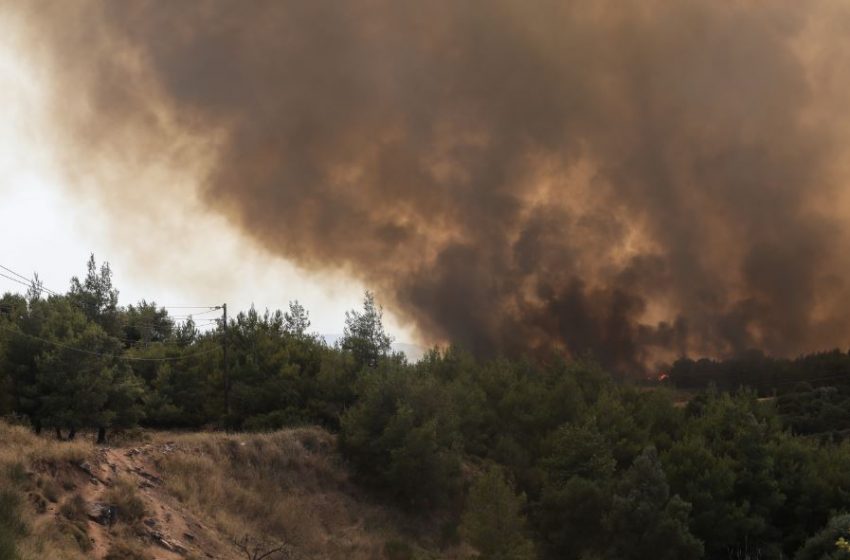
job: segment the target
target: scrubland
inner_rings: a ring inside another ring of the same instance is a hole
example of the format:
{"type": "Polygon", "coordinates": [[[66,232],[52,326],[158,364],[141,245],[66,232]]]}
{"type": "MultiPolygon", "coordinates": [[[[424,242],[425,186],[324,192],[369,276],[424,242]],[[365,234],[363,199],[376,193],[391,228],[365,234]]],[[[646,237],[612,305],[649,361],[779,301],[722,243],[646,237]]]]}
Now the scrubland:
{"type": "MultiPolygon", "coordinates": [[[[89,558],[143,560],[182,558],[246,559],[279,548],[270,558],[345,558],[350,560],[380,558],[437,558],[438,544],[429,523],[371,499],[352,482],[337,452],[335,437],[322,429],[307,427],[256,434],[138,432],[136,438],[116,447],[97,447],[86,438],[71,442],[36,435],[26,428],[0,422],[0,535],[0,559],[39,560],[43,559],[74,560],[89,558]]],[[[453,551],[444,549],[439,557],[460,555],[460,548],[453,551]]]]}

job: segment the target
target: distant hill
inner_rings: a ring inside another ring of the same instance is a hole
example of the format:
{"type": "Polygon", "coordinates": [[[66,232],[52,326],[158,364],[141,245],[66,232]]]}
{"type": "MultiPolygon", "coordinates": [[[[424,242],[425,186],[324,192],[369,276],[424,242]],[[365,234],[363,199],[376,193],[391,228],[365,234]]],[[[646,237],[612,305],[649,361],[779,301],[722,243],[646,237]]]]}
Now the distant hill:
{"type": "MultiPolygon", "coordinates": [[[[398,342],[394,342],[391,347],[393,352],[400,352],[405,354],[409,362],[417,362],[422,359],[422,358],[428,350],[428,348],[412,343],[398,342]]],[[[321,336],[328,345],[332,346],[342,339],[343,334],[323,334],[321,336]]]]}

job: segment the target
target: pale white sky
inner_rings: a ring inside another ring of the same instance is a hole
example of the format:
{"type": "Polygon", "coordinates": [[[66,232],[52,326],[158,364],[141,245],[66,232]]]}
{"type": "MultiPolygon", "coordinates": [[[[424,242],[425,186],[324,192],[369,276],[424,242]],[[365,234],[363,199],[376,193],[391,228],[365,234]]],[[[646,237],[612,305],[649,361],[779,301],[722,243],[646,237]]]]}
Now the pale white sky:
{"type": "MultiPolygon", "coordinates": [[[[138,198],[132,208],[116,207],[115,203],[95,194],[105,189],[70,188],[59,169],[52,143],[51,122],[46,118],[45,97],[38,69],[22,57],[14,32],[0,28],[0,172],[0,264],[27,275],[37,272],[48,288],[65,292],[71,275],[83,275],[89,252],[111,263],[122,304],[134,303],[143,297],[163,305],[212,305],[227,302],[231,310],[247,309],[252,303],[258,308],[285,309],[290,300],[299,299],[310,312],[314,331],[325,334],[342,332],[345,310],[360,306],[364,285],[340,273],[317,275],[303,271],[255,247],[219,216],[210,214],[190,193],[191,189],[176,189],[172,200],[138,198]]],[[[399,342],[415,342],[415,335],[387,312],[386,325],[399,342]]],[[[21,286],[0,276],[0,292],[25,290],[21,286]]],[[[156,171],[148,177],[139,177],[136,181],[157,180],[156,171]]]]}

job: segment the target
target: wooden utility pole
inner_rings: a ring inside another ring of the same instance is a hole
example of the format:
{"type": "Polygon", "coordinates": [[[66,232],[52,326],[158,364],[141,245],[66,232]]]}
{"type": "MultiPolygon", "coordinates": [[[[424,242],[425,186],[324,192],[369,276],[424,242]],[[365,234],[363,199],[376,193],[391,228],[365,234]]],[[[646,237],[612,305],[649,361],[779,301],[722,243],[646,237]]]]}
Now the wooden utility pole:
{"type": "Polygon", "coordinates": [[[229,373],[228,350],[228,330],[227,303],[222,304],[223,314],[223,340],[224,380],[224,392],[226,412],[228,418],[227,422],[229,422],[229,417],[231,412],[230,397],[230,382],[229,373]]]}

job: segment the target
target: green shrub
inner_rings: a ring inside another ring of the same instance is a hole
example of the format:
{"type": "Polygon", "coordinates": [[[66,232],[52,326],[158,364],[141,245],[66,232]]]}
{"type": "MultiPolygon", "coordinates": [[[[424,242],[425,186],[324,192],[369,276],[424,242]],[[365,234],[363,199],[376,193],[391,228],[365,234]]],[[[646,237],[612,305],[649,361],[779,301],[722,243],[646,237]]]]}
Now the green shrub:
{"type": "Polygon", "coordinates": [[[7,490],[0,490],[0,560],[18,560],[16,542],[17,538],[24,534],[26,528],[21,518],[20,511],[20,497],[14,492],[7,490]]]}
{"type": "Polygon", "coordinates": [[[412,560],[414,556],[413,548],[407,543],[393,539],[386,542],[383,548],[383,555],[386,560],[412,560]]]}
{"type": "Polygon", "coordinates": [[[10,534],[7,530],[0,528],[0,560],[17,560],[18,556],[14,536],[10,534]]]}
{"type": "Polygon", "coordinates": [[[26,468],[22,462],[14,462],[7,466],[6,471],[6,475],[10,482],[19,486],[25,485],[29,479],[26,468]]]}
{"type": "Polygon", "coordinates": [[[433,380],[409,374],[403,371],[389,370],[367,375],[362,381],[360,401],[343,415],[340,439],[340,449],[353,466],[358,477],[363,481],[393,498],[400,505],[407,508],[433,508],[450,504],[460,489],[460,457],[455,444],[459,435],[447,417],[442,396],[433,380]]]}
{"type": "Polygon", "coordinates": [[[795,560],[850,560],[850,551],[847,550],[847,546],[842,546],[850,537],[850,514],[843,514],[831,518],[825,528],[809,539],[805,543],[795,556],[795,560]]]}

